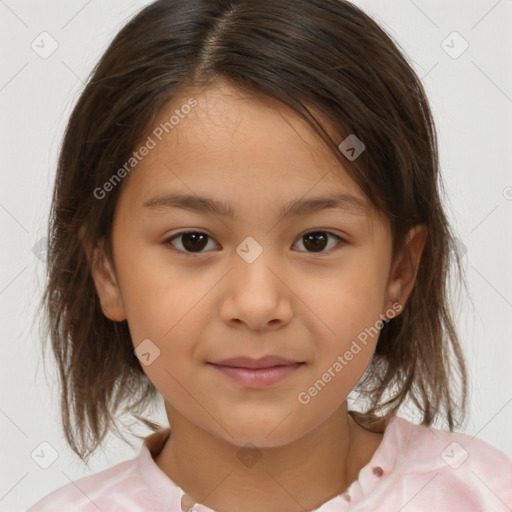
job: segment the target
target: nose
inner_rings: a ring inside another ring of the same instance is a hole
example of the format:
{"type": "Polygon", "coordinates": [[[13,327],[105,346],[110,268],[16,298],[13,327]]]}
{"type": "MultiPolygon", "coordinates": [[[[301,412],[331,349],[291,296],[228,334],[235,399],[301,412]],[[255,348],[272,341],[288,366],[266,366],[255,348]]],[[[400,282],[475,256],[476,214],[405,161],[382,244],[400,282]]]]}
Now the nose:
{"type": "Polygon", "coordinates": [[[234,267],[227,275],[223,285],[222,294],[222,301],[219,313],[224,322],[234,324],[244,324],[249,328],[256,331],[267,329],[276,329],[281,328],[289,323],[293,316],[293,287],[290,278],[276,262],[269,259],[265,252],[250,264],[238,255],[234,258],[234,267]]]}

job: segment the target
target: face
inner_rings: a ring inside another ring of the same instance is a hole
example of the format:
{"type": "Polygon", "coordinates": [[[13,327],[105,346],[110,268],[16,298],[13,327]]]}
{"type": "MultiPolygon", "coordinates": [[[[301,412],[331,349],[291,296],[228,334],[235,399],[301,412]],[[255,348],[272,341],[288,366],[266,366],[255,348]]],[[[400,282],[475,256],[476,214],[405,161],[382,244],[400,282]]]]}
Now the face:
{"type": "Polygon", "coordinates": [[[202,92],[190,90],[162,111],[154,126],[167,122],[178,108],[180,121],[160,140],[152,133],[155,145],[124,180],[113,223],[113,265],[100,258],[93,275],[104,313],[113,320],[127,319],[134,347],[143,348],[142,366],[146,374],[167,401],[170,425],[176,413],[210,433],[235,445],[277,446],[299,438],[325,422],[344,402],[368,366],[375,349],[380,321],[396,300],[404,304],[412,282],[391,259],[391,234],[386,220],[370,215],[367,199],[305,123],[276,101],[245,95],[223,84],[202,92]],[[256,359],[270,354],[297,364],[283,365],[281,379],[264,381],[277,376],[277,370],[230,370],[211,363],[237,357],[256,359]],[[192,97],[198,102],[190,109],[181,107],[192,97]],[[317,199],[337,198],[326,207],[317,199]]]}

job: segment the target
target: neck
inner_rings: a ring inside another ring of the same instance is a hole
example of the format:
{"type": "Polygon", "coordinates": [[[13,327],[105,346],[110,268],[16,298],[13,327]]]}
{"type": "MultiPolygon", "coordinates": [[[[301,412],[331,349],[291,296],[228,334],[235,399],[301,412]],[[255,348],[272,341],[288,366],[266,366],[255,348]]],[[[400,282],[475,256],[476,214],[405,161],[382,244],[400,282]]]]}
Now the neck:
{"type": "Polygon", "coordinates": [[[191,503],[198,502],[217,511],[233,512],[241,510],[245,512],[276,511],[301,511],[314,509],[335,496],[345,491],[356,478],[360,470],[371,458],[383,435],[368,432],[357,425],[348,413],[345,403],[323,423],[303,437],[283,446],[268,448],[244,448],[231,444],[190,422],[166,403],[171,431],[171,436],[155,461],[162,471],[186,492],[191,503]]]}

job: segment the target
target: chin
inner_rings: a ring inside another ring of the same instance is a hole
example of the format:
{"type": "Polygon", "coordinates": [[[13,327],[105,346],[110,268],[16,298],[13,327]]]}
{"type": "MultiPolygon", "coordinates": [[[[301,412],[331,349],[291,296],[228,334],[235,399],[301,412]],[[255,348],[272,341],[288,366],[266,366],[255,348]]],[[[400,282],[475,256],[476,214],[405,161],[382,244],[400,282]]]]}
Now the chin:
{"type": "Polygon", "coordinates": [[[227,442],[238,447],[242,448],[248,445],[261,448],[275,448],[287,445],[303,437],[307,432],[304,428],[303,424],[294,420],[293,422],[283,421],[289,413],[286,413],[274,421],[267,419],[256,422],[253,417],[247,421],[224,423],[229,434],[224,431],[221,432],[222,438],[227,442]]]}

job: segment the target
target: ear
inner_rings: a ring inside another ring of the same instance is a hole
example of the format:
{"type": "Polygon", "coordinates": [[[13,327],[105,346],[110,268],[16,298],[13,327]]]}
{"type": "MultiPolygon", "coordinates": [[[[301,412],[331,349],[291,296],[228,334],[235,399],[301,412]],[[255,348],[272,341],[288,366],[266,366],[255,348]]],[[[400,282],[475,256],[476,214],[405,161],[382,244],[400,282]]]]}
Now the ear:
{"type": "Polygon", "coordinates": [[[425,225],[421,224],[412,227],[406,235],[404,245],[402,249],[395,259],[388,283],[388,308],[397,302],[404,307],[412,291],[423,251],[428,235],[428,231],[425,225]]]}
{"type": "Polygon", "coordinates": [[[112,265],[104,250],[102,242],[100,242],[93,248],[87,250],[89,260],[91,263],[91,270],[96,289],[104,315],[111,320],[119,322],[127,319],[121,294],[112,265]]]}

